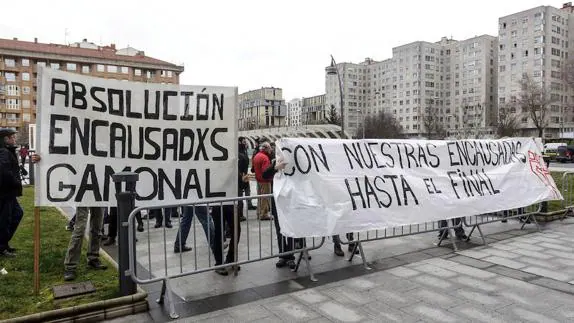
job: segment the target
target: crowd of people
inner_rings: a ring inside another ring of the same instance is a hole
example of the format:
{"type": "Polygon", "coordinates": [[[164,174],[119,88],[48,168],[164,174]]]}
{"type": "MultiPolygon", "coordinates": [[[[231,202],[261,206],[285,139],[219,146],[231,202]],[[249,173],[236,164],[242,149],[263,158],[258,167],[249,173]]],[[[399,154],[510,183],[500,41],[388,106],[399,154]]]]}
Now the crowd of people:
{"type": "MultiPolygon", "coordinates": [[[[305,239],[293,239],[282,235],[274,198],[258,198],[257,206],[253,205],[251,199],[246,199],[248,205],[239,200],[236,210],[234,204],[219,204],[209,207],[205,205],[193,205],[182,207],[180,213],[178,208],[151,209],[147,217],[155,219],[155,228],[172,228],[172,217],[181,217],[180,224],[174,243],[173,253],[184,253],[193,249],[186,244],[195,215],[201,224],[217,266],[227,264],[231,264],[237,261],[237,250],[241,234],[241,222],[247,220],[243,209],[256,210],[258,221],[274,221],[278,246],[280,255],[276,264],[277,268],[292,268],[296,266],[293,251],[304,247],[305,239]],[[224,249],[228,252],[224,258],[224,249]]],[[[86,227],[89,225],[89,236],[87,256],[87,268],[95,270],[103,270],[107,268],[99,259],[100,244],[111,246],[116,245],[118,208],[78,207],[74,216],[67,225],[67,230],[72,231],[64,262],[64,280],[69,281],[76,279],[86,227]],[[104,236],[104,223],[108,223],[108,234],[104,236]]],[[[0,127],[0,257],[16,257],[16,250],[9,243],[15,233],[24,214],[17,198],[22,195],[21,170],[20,163],[24,164],[29,153],[27,146],[20,149],[20,162],[16,151],[16,130],[0,127]]],[[[238,144],[238,168],[237,187],[239,196],[251,196],[250,184],[253,174],[257,185],[257,195],[271,194],[273,190],[273,180],[275,173],[285,168],[285,163],[275,160],[274,143],[264,140],[257,140],[255,150],[250,159],[248,152],[247,139],[240,137],[238,144]],[[248,168],[252,165],[250,174],[248,168]]],[[[333,236],[334,254],[338,256],[344,256],[340,236],[333,236]]],[[[136,214],[137,231],[144,232],[144,226],[141,214],[136,214]]],[[[457,238],[466,239],[465,231],[460,227],[455,230],[457,238]]],[[[214,272],[222,275],[228,275],[228,267],[222,266],[214,272]]],[[[39,155],[33,154],[29,156],[34,164],[42,160],[39,155]]],[[[359,252],[353,243],[349,243],[348,250],[355,253],[359,252]]],[[[449,232],[443,229],[438,235],[445,237],[449,232]]],[[[447,221],[440,221],[440,227],[447,227],[447,221]]],[[[353,241],[353,233],[346,235],[349,241],[353,241]]],[[[457,224],[460,219],[455,219],[452,223],[457,224]]]]}

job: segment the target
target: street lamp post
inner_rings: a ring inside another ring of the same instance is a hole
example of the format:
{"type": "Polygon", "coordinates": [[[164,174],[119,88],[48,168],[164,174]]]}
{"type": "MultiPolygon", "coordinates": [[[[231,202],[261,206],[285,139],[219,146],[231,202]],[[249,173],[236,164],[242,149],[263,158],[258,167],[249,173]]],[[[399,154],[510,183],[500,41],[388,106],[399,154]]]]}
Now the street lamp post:
{"type": "Polygon", "coordinates": [[[343,87],[341,77],[337,67],[337,65],[332,55],[331,56],[331,61],[330,66],[326,67],[325,70],[327,75],[337,75],[340,93],[340,98],[341,120],[341,127],[342,137],[346,139],[345,128],[345,122],[343,100],[343,87]]]}

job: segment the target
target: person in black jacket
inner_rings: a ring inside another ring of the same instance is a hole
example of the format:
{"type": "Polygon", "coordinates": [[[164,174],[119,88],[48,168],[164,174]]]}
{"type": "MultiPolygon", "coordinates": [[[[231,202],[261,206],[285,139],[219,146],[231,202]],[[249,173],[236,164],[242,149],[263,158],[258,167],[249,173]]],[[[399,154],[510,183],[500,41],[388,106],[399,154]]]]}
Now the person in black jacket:
{"type": "Polygon", "coordinates": [[[0,256],[14,256],[15,249],[9,246],[9,242],[13,236],[23,216],[23,211],[16,197],[22,196],[22,187],[19,164],[15,146],[16,134],[15,130],[8,128],[0,128],[0,256]]]}
{"type": "MultiPolygon", "coordinates": [[[[238,180],[238,197],[249,196],[248,192],[250,183],[248,178],[249,162],[249,157],[247,153],[247,140],[243,137],[239,137],[238,164],[238,169],[239,173],[238,180]]],[[[246,219],[243,213],[243,201],[238,201],[238,212],[240,221],[245,221],[246,219]]]]}
{"type": "MultiPolygon", "coordinates": [[[[281,233],[278,217],[277,210],[274,198],[271,198],[271,212],[273,216],[276,232],[278,242],[279,252],[282,253],[288,252],[294,250],[294,239],[285,237],[281,233]]],[[[277,163],[275,159],[273,159],[270,166],[263,172],[263,177],[266,179],[272,180],[276,172],[280,170],[284,169],[286,164],[282,162],[277,163]]],[[[295,257],[292,253],[291,255],[281,256],[280,255],[279,260],[276,264],[276,268],[282,268],[286,266],[292,269],[296,267],[295,261],[295,257]]],[[[271,194],[273,191],[271,189],[271,194]]]]}

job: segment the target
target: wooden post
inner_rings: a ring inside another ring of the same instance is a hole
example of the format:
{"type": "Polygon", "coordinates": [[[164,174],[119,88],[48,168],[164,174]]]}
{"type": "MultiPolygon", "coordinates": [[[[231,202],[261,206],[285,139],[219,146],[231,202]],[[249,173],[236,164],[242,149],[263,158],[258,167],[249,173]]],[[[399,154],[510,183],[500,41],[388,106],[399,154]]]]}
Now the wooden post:
{"type": "Polygon", "coordinates": [[[40,286],[40,228],[40,211],[39,207],[34,207],[34,294],[39,296],[40,286]]]}

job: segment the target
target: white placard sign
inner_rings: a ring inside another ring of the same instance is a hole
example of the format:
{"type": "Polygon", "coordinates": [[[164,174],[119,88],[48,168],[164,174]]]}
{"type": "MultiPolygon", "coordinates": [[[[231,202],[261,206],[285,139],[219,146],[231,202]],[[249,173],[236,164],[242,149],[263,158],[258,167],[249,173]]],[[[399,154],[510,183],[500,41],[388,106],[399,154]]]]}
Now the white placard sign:
{"type": "Polygon", "coordinates": [[[542,159],[539,140],[531,138],[516,138],[497,140],[430,141],[424,140],[343,140],[327,139],[283,138],[277,141],[277,159],[287,162],[285,170],[276,174],[274,181],[274,192],[282,234],[292,237],[319,237],[350,232],[358,232],[474,215],[527,206],[538,202],[562,198],[542,159]]]}
{"type": "Polygon", "coordinates": [[[115,206],[115,188],[111,174],[123,171],[131,171],[139,174],[136,202],[137,206],[160,205],[186,201],[211,200],[237,196],[237,134],[236,125],[237,87],[190,86],[133,82],[96,78],[44,68],[40,68],[38,89],[37,152],[42,158],[36,173],[36,205],[101,206],[115,206]]]}

